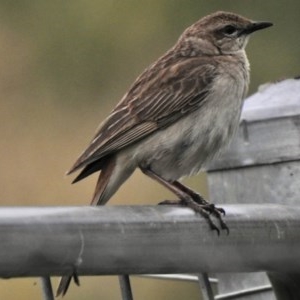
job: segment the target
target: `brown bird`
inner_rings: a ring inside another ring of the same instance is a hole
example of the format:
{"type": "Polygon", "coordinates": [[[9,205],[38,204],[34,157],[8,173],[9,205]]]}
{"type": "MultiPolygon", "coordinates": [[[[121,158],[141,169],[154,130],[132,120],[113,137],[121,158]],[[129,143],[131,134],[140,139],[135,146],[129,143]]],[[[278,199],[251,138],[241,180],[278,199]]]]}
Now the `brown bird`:
{"type": "MultiPolygon", "coordinates": [[[[212,221],[210,215],[216,215],[222,229],[229,230],[222,219],[223,209],[210,204],[199,195],[178,181],[180,178],[198,173],[228,144],[238,126],[244,97],[247,92],[249,81],[249,64],[244,50],[250,33],[271,26],[270,22],[255,22],[235,14],[226,12],[216,12],[201,19],[184,31],[175,45],[160,58],[146,69],[136,80],[118,104],[101,125],[92,141],[67,174],[83,169],[74,181],[78,181],[97,171],[101,170],[91,205],[104,205],[132,173],[139,167],[142,172],[160,183],[174,193],[180,199],[177,203],[191,208],[205,217],[208,221],[211,228],[220,231],[212,221]]],[[[57,294],[65,294],[72,277],[63,276],[57,294]]],[[[163,201],[165,205],[175,201],[163,201]]]]}

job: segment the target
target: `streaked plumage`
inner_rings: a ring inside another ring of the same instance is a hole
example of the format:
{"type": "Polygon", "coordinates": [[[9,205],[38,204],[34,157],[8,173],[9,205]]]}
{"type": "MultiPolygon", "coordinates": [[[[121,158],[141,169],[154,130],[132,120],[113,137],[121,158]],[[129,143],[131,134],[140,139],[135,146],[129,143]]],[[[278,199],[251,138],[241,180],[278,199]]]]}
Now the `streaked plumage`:
{"type": "MultiPolygon", "coordinates": [[[[227,145],[238,126],[243,100],[246,94],[249,82],[249,65],[244,49],[248,40],[248,35],[254,31],[271,26],[271,23],[255,22],[231,13],[217,12],[202,19],[186,29],[174,46],[140,75],[108,117],[101,125],[92,141],[67,174],[83,169],[74,182],[80,180],[97,171],[101,171],[92,202],[93,205],[105,204],[121,185],[138,166],[145,173],[168,188],[178,196],[184,204],[203,214],[208,220],[211,227],[218,230],[209,217],[209,212],[214,214],[219,218],[222,229],[228,229],[221,218],[222,210],[210,205],[200,196],[176,181],[182,177],[197,173],[227,145]]],[[[70,279],[65,276],[57,293],[65,293],[70,279]]]]}

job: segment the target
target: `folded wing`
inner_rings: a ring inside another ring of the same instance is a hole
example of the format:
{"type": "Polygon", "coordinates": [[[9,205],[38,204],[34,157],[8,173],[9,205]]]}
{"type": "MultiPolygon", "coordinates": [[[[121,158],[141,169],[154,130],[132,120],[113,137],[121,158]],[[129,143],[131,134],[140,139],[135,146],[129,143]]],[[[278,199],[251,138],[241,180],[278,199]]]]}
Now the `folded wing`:
{"type": "Polygon", "coordinates": [[[85,177],[101,168],[101,161],[106,156],[114,153],[125,147],[133,144],[159,129],[170,125],[180,118],[199,108],[207,99],[213,79],[216,74],[216,66],[210,63],[206,57],[199,57],[195,58],[179,58],[176,63],[173,62],[168,65],[168,61],[164,60],[160,61],[145,71],[136,81],[132,86],[129,91],[100,127],[91,143],[78,159],[68,173],[69,174],[85,166],[84,175],[79,178],[76,181],[85,177]],[[98,164],[100,167],[94,167],[98,164]]]}

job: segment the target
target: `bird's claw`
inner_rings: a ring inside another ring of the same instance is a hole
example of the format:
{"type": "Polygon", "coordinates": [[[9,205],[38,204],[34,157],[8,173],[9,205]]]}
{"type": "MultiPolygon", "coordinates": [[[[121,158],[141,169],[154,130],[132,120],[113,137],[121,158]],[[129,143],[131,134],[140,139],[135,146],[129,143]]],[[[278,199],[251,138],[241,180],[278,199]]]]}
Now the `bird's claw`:
{"type": "MultiPolygon", "coordinates": [[[[192,209],[197,213],[201,214],[208,222],[209,225],[211,229],[217,231],[217,234],[220,235],[220,230],[216,224],[215,224],[211,218],[211,215],[215,216],[218,220],[220,225],[221,230],[225,230],[227,232],[227,236],[229,233],[229,229],[225,222],[223,221],[222,216],[226,215],[225,211],[223,208],[217,207],[213,204],[209,203],[204,200],[206,204],[201,204],[196,200],[191,198],[187,198],[183,200],[166,200],[159,203],[159,205],[175,205],[186,206],[192,209]]],[[[201,203],[203,203],[202,201],[201,199],[201,203]]]]}
{"type": "MultiPolygon", "coordinates": [[[[220,226],[222,230],[226,230],[228,236],[229,232],[229,229],[227,225],[223,219],[222,220],[222,216],[225,216],[226,214],[224,209],[222,208],[217,207],[213,204],[206,204],[208,205],[204,205],[200,208],[208,213],[207,219],[211,220],[208,222],[211,223],[215,226],[212,226],[210,223],[210,226],[214,231],[216,226],[213,222],[210,217],[212,215],[216,217],[219,221],[220,226]]],[[[220,232],[218,229],[218,236],[220,232]]]]}

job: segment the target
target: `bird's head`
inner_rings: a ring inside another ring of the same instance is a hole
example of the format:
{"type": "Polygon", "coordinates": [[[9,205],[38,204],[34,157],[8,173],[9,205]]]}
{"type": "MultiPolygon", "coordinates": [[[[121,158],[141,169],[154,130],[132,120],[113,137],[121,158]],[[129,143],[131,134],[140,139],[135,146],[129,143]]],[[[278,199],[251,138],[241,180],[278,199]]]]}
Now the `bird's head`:
{"type": "Polygon", "coordinates": [[[226,12],[217,12],[203,18],[185,30],[179,41],[188,43],[193,48],[194,46],[194,53],[198,48],[199,53],[212,54],[230,54],[244,49],[247,43],[250,34],[258,30],[272,26],[272,23],[268,22],[256,22],[235,14],[226,12]]]}

